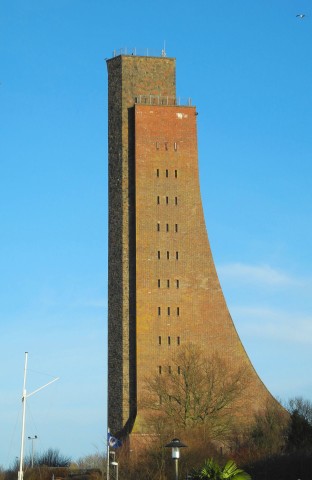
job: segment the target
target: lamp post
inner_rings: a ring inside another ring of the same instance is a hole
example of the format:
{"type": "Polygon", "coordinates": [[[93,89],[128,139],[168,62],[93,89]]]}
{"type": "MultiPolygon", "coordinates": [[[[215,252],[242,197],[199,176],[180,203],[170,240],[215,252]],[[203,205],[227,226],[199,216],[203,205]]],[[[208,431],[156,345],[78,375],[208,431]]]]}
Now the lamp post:
{"type": "Polygon", "coordinates": [[[111,465],[115,467],[116,474],[115,479],[118,480],[118,462],[114,461],[110,463],[112,464],[111,465]]]}
{"type": "Polygon", "coordinates": [[[172,459],[174,460],[175,466],[175,480],[178,480],[178,463],[180,456],[180,448],[183,448],[188,446],[186,445],[179,440],[178,438],[174,438],[172,441],[165,445],[165,447],[173,449],[172,450],[172,459]]]}
{"type": "Polygon", "coordinates": [[[114,466],[115,473],[114,478],[115,476],[115,480],[118,480],[118,469],[119,465],[117,461],[116,460],[116,452],[110,452],[110,456],[112,456],[112,461],[110,461],[110,465],[114,466]]]}
{"type": "Polygon", "coordinates": [[[38,438],[36,434],[34,437],[28,436],[28,439],[32,441],[32,447],[31,464],[32,469],[34,465],[34,440],[36,440],[38,438]]]}

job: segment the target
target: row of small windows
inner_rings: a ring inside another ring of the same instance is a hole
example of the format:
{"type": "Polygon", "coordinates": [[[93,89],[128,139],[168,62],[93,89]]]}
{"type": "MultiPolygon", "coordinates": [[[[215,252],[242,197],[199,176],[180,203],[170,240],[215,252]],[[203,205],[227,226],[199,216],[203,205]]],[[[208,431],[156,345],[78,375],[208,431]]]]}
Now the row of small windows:
{"type": "MultiPolygon", "coordinates": [[[[170,345],[172,344],[172,340],[171,336],[168,336],[167,339],[167,344],[170,345]]],[[[176,339],[176,343],[179,347],[180,343],[180,336],[177,336],[176,339]]],[[[159,336],[158,339],[159,345],[162,345],[162,336],[159,336]]]]}
{"type": "MultiPolygon", "coordinates": [[[[179,260],[179,253],[177,250],[175,253],[175,259],[178,260],[179,260]]],[[[170,253],[168,250],[166,253],[166,257],[169,261],[170,257],[170,253]]],[[[157,258],[160,259],[161,259],[161,251],[158,251],[157,254],[157,258]]],[[[172,253],[171,256],[173,256],[172,253]]]]}
{"type": "MultiPolygon", "coordinates": [[[[170,204],[170,201],[169,196],[166,196],[165,199],[165,204],[168,205],[170,204]]],[[[159,196],[157,196],[157,205],[160,205],[161,203],[161,197],[159,196]]],[[[174,205],[178,205],[178,197],[174,197],[174,205]]]]}
{"type": "MultiPolygon", "coordinates": [[[[178,178],[178,170],[174,170],[174,178],[178,178]]],[[[169,178],[169,170],[167,169],[166,168],[165,173],[166,178],[169,178]]],[[[159,177],[160,177],[160,171],[158,168],[156,171],[156,176],[159,177]]]]}
{"type": "MultiPolygon", "coordinates": [[[[168,232],[170,231],[170,224],[166,223],[165,231],[168,232]]],[[[160,232],[161,230],[161,226],[160,222],[157,222],[157,231],[160,232]]],[[[178,224],[175,224],[174,226],[174,230],[177,234],[178,230],[178,224]]]]}
{"type": "MultiPolygon", "coordinates": [[[[169,150],[170,146],[169,142],[159,142],[157,140],[155,145],[157,150],[161,149],[163,146],[165,150],[169,150]]],[[[176,141],[175,143],[174,141],[173,146],[174,151],[177,151],[178,147],[178,145],[176,141]]]]}
{"type": "MultiPolygon", "coordinates": [[[[174,280],[174,284],[176,288],[179,288],[180,287],[180,283],[179,279],[175,279],[177,280],[174,280]]],[[[165,283],[168,289],[169,287],[170,289],[170,279],[167,279],[165,283]]],[[[161,281],[162,280],[158,279],[158,288],[161,288],[161,281]]]]}
{"type": "MultiPolygon", "coordinates": [[[[166,369],[166,370],[170,375],[173,371],[173,370],[171,366],[168,366],[166,369]]],[[[159,374],[162,374],[164,370],[165,369],[161,366],[158,367],[159,374]]],[[[177,372],[180,376],[181,372],[181,367],[179,366],[177,366],[177,372]]]]}
{"type": "MultiPolygon", "coordinates": [[[[171,307],[167,307],[167,315],[170,316],[172,311],[171,307]]],[[[176,307],[176,316],[180,316],[180,308],[178,307],[176,307]]],[[[159,305],[158,310],[158,316],[162,315],[161,314],[161,308],[159,305]]]]}

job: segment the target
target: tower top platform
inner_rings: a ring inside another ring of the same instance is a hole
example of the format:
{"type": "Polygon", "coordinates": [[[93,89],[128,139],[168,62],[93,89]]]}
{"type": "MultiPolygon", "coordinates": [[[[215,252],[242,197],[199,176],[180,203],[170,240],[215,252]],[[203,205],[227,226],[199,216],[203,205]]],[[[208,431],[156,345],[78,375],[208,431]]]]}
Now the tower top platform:
{"type": "Polygon", "coordinates": [[[158,57],[167,58],[167,56],[165,48],[161,49],[162,50],[155,49],[151,49],[147,48],[137,49],[136,47],[130,48],[124,47],[124,48],[113,50],[112,54],[112,58],[119,56],[132,56],[153,57],[158,57]]]}

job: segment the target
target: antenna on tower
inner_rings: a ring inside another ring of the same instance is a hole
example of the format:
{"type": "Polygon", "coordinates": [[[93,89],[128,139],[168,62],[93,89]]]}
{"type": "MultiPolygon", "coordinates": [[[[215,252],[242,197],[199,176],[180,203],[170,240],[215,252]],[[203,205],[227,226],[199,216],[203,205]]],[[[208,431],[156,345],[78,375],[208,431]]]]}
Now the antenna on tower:
{"type": "Polygon", "coordinates": [[[165,41],[164,39],[164,46],[161,52],[161,56],[164,57],[166,57],[166,50],[165,46],[166,48],[165,41]]]}

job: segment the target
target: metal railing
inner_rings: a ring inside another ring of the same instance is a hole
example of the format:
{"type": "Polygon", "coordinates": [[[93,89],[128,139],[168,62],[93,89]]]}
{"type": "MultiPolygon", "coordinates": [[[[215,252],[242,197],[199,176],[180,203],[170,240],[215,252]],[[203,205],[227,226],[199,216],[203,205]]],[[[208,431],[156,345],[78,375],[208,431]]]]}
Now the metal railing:
{"type": "Polygon", "coordinates": [[[166,53],[165,48],[164,48],[160,50],[145,48],[147,49],[138,49],[134,47],[132,48],[125,47],[113,51],[113,57],[115,57],[121,55],[128,55],[141,56],[162,57],[167,57],[166,53]]]}
{"type": "Polygon", "coordinates": [[[136,97],[135,98],[135,103],[140,104],[152,105],[169,106],[192,106],[192,103],[191,98],[183,99],[179,97],[164,96],[158,95],[140,95],[136,97]]]}

